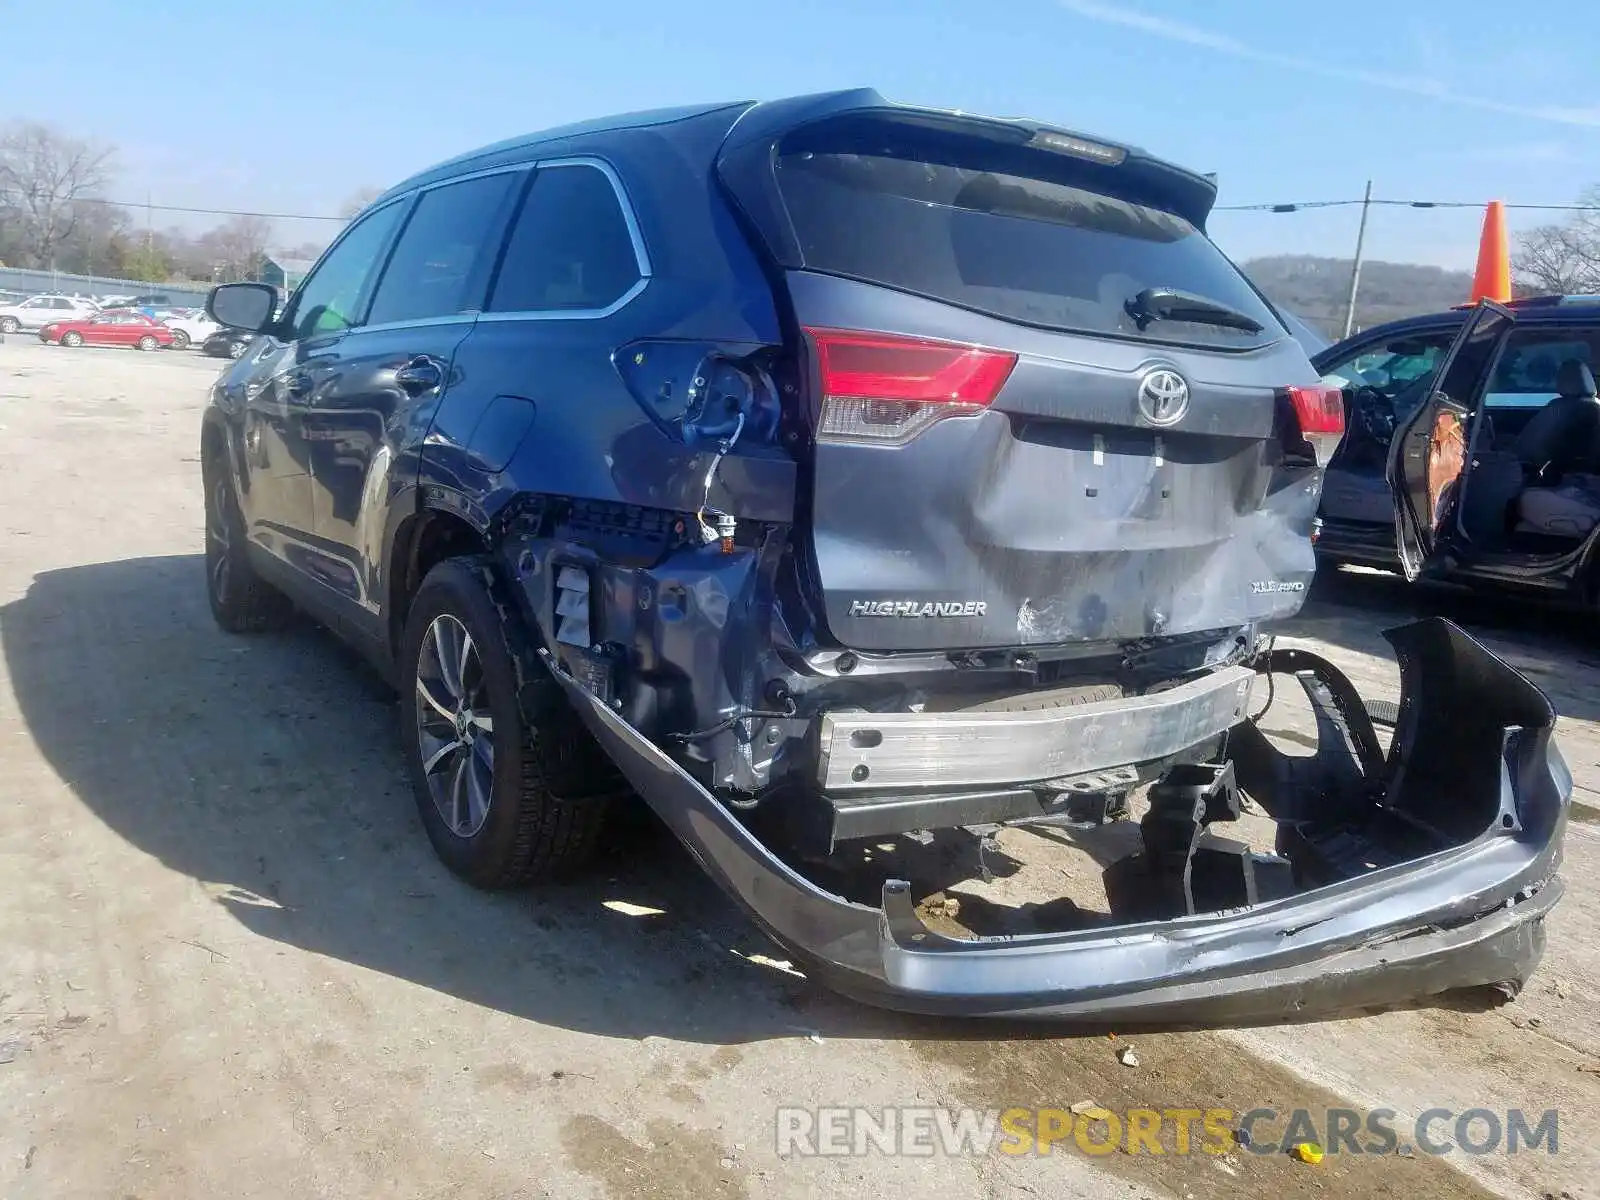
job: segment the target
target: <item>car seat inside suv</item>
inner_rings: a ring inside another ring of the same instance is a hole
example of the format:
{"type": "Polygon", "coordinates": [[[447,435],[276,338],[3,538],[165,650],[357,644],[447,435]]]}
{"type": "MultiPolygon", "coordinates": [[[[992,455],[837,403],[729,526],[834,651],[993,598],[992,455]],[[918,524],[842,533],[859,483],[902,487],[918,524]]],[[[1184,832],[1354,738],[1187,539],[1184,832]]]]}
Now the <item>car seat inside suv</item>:
{"type": "Polygon", "coordinates": [[[1583,538],[1600,523],[1600,475],[1587,473],[1595,467],[1595,450],[1600,437],[1600,402],[1592,369],[1579,359],[1566,359],[1558,369],[1555,382],[1558,394],[1532,418],[1518,435],[1512,448],[1525,467],[1549,484],[1524,488],[1518,499],[1516,532],[1567,538],[1583,538]]]}
{"type": "Polygon", "coordinates": [[[1517,435],[1512,448],[1522,462],[1535,471],[1553,469],[1556,473],[1586,463],[1600,429],[1600,402],[1597,398],[1595,379],[1588,365],[1580,359],[1565,359],[1555,373],[1556,396],[1542,407],[1517,435]]]}

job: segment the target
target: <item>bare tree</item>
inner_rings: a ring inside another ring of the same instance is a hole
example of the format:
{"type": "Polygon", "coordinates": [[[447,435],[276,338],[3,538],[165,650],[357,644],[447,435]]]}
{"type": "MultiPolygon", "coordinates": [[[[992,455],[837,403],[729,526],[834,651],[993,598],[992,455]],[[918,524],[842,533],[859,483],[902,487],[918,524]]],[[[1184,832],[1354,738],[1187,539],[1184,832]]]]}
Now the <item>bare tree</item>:
{"type": "Polygon", "coordinates": [[[54,268],[57,250],[72,236],[91,200],[97,197],[111,179],[114,149],[89,140],[67,136],[42,123],[19,123],[0,132],[0,211],[16,229],[15,240],[23,257],[36,267],[54,268]]]}
{"type": "Polygon", "coordinates": [[[216,266],[220,267],[228,279],[258,279],[264,261],[272,227],[269,221],[258,217],[236,216],[199,237],[197,244],[216,266]]]}
{"type": "Polygon", "coordinates": [[[368,185],[358,189],[347,197],[340,209],[340,215],[348,220],[356,215],[381,195],[386,189],[379,187],[368,185]]]}
{"type": "Polygon", "coordinates": [[[1564,223],[1541,226],[1518,235],[1511,265],[1519,281],[1539,292],[1561,294],[1591,293],[1600,292],[1600,184],[1585,190],[1577,202],[1588,210],[1576,212],[1564,223]]]}
{"type": "Polygon", "coordinates": [[[53,255],[55,268],[62,271],[89,274],[116,274],[122,270],[122,261],[128,246],[132,222],[127,211],[117,206],[101,203],[80,202],[74,206],[74,220],[71,230],[58,244],[53,255]]]}

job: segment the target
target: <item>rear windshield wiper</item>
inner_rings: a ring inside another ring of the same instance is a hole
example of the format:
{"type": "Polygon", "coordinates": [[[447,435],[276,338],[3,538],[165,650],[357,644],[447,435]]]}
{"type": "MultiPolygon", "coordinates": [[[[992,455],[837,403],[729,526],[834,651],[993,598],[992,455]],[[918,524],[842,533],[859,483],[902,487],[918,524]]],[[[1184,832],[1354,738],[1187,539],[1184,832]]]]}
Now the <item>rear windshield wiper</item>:
{"type": "Polygon", "coordinates": [[[1124,307],[1141,332],[1154,321],[1165,319],[1207,324],[1254,333],[1260,332],[1264,327],[1251,317],[1220,302],[1195,294],[1168,288],[1146,288],[1126,301],[1124,307]]]}

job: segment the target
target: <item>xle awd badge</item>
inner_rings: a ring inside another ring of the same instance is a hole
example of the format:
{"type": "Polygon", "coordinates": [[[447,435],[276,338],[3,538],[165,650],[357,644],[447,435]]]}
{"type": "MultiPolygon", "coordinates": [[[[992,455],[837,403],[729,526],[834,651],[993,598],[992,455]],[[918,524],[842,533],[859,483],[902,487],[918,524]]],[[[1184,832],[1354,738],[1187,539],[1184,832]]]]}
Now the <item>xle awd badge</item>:
{"type": "Polygon", "coordinates": [[[1190,389],[1185,379],[1174,370],[1158,367],[1150,370],[1144,375],[1139,385],[1137,399],[1141,414],[1150,425],[1169,426],[1178,422],[1185,415],[1189,402],[1190,389]]]}

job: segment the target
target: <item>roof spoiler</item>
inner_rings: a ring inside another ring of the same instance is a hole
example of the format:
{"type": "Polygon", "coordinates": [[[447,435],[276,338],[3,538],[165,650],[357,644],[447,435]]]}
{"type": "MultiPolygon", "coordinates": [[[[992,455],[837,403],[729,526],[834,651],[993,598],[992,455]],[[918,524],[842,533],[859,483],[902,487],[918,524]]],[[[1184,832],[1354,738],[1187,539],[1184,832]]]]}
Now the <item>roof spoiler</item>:
{"type": "MultiPolygon", "coordinates": [[[[989,117],[960,111],[928,108],[892,102],[873,89],[863,88],[796,97],[753,105],[736,121],[721,149],[718,163],[726,179],[739,179],[741,196],[749,204],[752,192],[766,192],[766,187],[754,186],[756,173],[770,165],[770,149],[784,136],[804,126],[839,117],[867,115],[889,122],[936,128],[1115,166],[1124,165],[1159,186],[1164,198],[1170,197],[1172,210],[1202,229],[1217,196],[1216,175],[1202,175],[1153,156],[1139,148],[1029,119],[989,117]]],[[[777,203],[774,194],[765,202],[777,203]]]]}

